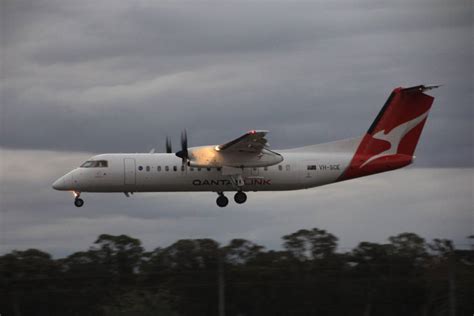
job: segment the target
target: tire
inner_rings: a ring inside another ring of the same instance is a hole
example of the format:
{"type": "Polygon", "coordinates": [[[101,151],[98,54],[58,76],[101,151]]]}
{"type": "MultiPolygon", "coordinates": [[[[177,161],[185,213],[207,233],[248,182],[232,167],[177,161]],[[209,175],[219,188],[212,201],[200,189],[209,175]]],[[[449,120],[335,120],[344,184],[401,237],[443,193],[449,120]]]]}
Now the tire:
{"type": "Polygon", "coordinates": [[[234,195],[234,200],[237,204],[241,204],[245,203],[247,199],[247,195],[244,192],[240,191],[234,195]]]}
{"type": "Polygon", "coordinates": [[[76,198],[74,201],[74,205],[77,207],[82,207],[84,204],[84,200],[80,198],[76,198]]]}
{"type": "Polygon", "coordinates": [[[216,202],[219,207],[223,207],[227,206],[229,202],[228,198],[223,195],[222,195],[217,198],[216,202]]]}

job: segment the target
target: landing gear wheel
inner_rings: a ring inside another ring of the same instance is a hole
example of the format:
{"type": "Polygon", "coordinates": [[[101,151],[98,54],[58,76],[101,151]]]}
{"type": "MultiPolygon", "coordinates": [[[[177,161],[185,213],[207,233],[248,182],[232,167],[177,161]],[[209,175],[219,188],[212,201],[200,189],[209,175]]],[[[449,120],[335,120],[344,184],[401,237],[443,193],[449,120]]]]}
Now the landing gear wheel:
{"type": "Polygon", "coordinates": [[[247,195],[244,192],[240,191],[234,195],[234,199],[237,204],[241,204],[245,203],[247,199],[247,195]]]}
{"type": "Polygon", "coordinates": [[[223,195],[219,195],[219,196],[216,201],[217,205],[220,207],[224,207],[228,205],[229,201],[227,197],[223,195]]]}
{"type": "Polygon", "coordinates": [[[74,201],[74,205],[77,207],[82,207],[84,204],[84,200],[80,198],[76,198],[74,201]]]}

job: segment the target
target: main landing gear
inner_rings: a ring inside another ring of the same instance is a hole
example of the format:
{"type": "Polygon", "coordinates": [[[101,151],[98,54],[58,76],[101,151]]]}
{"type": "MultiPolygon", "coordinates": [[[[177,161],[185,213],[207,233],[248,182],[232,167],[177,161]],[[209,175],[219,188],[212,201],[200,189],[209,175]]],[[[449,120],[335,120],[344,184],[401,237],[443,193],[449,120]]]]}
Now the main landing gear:
{"type": "MultiPolygon", "coordinates": [[[[217,205],[220,207],[224,207],[228,205],[229,201],[229,199],[222,193],[224,192],[218,192],[218,196],[219,195],[216,201],[217,205]]],[[[247,199],[247,195],[243,192],[242,191],[238,191],[234,196],[234,200],[237,204],[241,204],[245,203],[247,199]]]]}
{"type": "Polygon", "coordinates": [[[247,195],[242,191],[238,191],[234,196],[234,200],[237,204],[241,204],[245,203],[247,199],[247,195]]]}
{"type": "Polygon", "coordinates": [[[224,207],[228,205],[229,201],[227,197],[221,192],[218,193],[219,195],[216,201],[216,202],[219,207],[224,207]]]}
{"type": "Polygon", "coordinates": [[[74,200],[74,205],[77,207],[82,207],[84,204],[84,200],[80,198],[80,193],[78,192],[74,192],[75,199],[74,200]]]}

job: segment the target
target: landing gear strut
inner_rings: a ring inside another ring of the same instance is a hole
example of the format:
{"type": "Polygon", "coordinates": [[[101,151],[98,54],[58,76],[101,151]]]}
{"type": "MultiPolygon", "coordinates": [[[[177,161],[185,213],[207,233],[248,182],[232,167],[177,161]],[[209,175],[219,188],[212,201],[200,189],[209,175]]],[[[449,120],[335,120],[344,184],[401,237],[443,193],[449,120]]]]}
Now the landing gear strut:
{"type": "Polygon", "coordinates": [[[245,203],[247,199],[247,195],[243,192],[242,191],[238,191],[234,196],[234,200],[237,204],[241,204],[245,203]]]}
{"type": "Polygon", "coordinates": [[[74,204],[77,207],[82,207],[84,204],[84,200],[80,198],[80,193],[76,192],[74,192],[75,197],[74,204]]]}
{"type": "Polygon", "coordinates": [[[224,207],[228,205],[229,201],[227,197],[221,192],[218,192],[219,195],[216,201],[217,205],[220,207],[224,207]]]}

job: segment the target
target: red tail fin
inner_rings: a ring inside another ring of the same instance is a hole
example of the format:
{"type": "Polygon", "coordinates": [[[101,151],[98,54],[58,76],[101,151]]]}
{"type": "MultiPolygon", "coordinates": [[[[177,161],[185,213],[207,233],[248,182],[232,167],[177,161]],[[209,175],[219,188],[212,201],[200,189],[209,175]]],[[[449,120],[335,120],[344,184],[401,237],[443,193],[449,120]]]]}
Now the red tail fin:
{"type": "Polygon", "coordinates": [[[362,140],[349,166],[340,179],[344,180],[390,170],[406,166],[412,162],[414,152],[426,120],[434,98],[423,93],[425,91],[436,87],[417,86],[409,88],[397,88],[393,91],[380,112],[362,140]]]}

